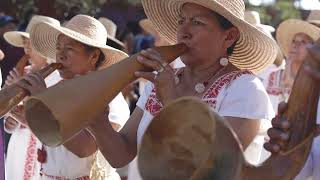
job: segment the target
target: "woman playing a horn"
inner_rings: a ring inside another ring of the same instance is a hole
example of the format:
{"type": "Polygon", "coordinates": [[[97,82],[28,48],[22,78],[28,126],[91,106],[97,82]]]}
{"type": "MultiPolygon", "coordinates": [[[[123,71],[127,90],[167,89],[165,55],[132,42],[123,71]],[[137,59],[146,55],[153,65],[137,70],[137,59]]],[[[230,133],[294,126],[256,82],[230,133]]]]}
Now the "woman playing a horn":
{"type": "MultiPolygon", "coordinates": [[[[185,43],[189,50],[180,57],[186,67],[175,70],[168,66],[157,51],[151,49],[141,52],[143,54],[137,58],[139,62],[155,70],[157,74],[146,72],[136,72],[136,76],[152,81],[145,87],[145,94],[140,97],[135,110],[123,129],[119,132],[114,131],[109,124],[102,121],[97,121],[88,128],[95,137],[98,147],[112,166],[121,168],[135,158],[144,133],[154,116],[165,106],[177,98],[184,96],[194,96],[204,101],[230,124],[238,136],[244,148],[248,147],[260,129],[260,121],[273,118],[274,113],[267,94],[262,84],[254,74],[271,64],[274,60],[277,53],[276,43],[268,36],[245,21],[243,17],[245,8],[243,0],[237,0],[228,1],[216,0],[192,1],[184,0],[180,1],[172,0],[142,0],[144,9],[148,17],[159,31],[163,35],[172,43],[185,43]]],[[[259,156],[258,152],[249,156],[259,156]]],[[[134,179],[139,179],[138,173],[134,179]]]]}
{"type": "MultiPolygon", "coordinates": [[[[86,74],[93,71],[106,67],[128,56],[123,52],[106,45],[107,36],[107,32],[103,25],[96,19],[85,15],[77,15],[70,20],[64,27],[47,23],[39,23],[34,26],[31,33],[31,42],[36,51],[42,55],[56,60],[56,62],[63,64],[63,68],[59,70],[60,75],[63,79],[61,83],[77,76],[86,74]]],[[[41,164],[40,179],[90,179],[90,171],[94,163],[97,151],[97,147],[93,138],[87,130],[84,130],[62,145],[55,148],[48,147],[44,145],[38,152],[38,159],[41,164]]],[[[118,94],[108,106],[106,103],[106,111],[100,116],[106,121],[110,122],[116,132],[125,122],[129,116],[129,110],[122,94],[118,94]]],[[[18,83],[18,85],[28,90],[33,95],[46,89],[42,78],[38,74],[34,73],[23,78],[27,81],[18,83]]],[[[119,179],[119,177],[111,167],[104,167],[101,172],[94,172],[94,177],[99,176],[104,178],[119,179]]]]}
{"type": "MultiPolygon", "coordinates": [[[[319,60],[319,53],[318,46],[313,46],[311,49],[311,45],[320,37],[320,28],[308,22],[296,19],[291,19],[285,21],[281,23],[278,29],[277,37],[280,47],[283,51],[285,56],[287,57],[286,62],[287,63],[282,82],[282,87],[285,87],[284,95],[289,96],[295,78],[296,78],[298,70],[300,69],[304,59],[307,57],[308,51],[308,46],[310,46],[309,51],[316,60],[319,60]]],[[[304,180],[309,178],[316,179],[320,179],[320,171],[318,170],[320,167],[320,147],[319,149],[320,141],[320,137],[316,137],[313,142],[312,148],[309,156],[306,162],[304,167],[295,179],[298,180],[304,180]]],[[[283,126],[277,122],[282,121],[278,118],[275,118],[273,124],[274,128],[271,129],[267,132],[271,139],[280,139],[284,141],[289,140],[289,134],[280,132],[278,128],[288,129],[289,124],[287,121],[283,121],[283,126]]],[[[272,152],[278,152],[282,149],[278,144],[266,143],[265,148],[272,152]]],[[[315,67],[306,67],[307,72],[311,72],[317,79],[317,69],[312,69],[315,67]]],[[[320,124],[320,100],[318,104],[317,119],[317,123],[320,124]]],[[[280,114],[284,112],[285,108],[284,109],[282,104],[279,109],[280,110],[280,114]]]]}
{"type": "MultiPolygon", "coordinates": [[[[6,160],[6,179],[37,179],[39,175],[40,166],[37,160],[37,148],[41,148],[41,143],[26,126],[17,121],[19,118],[15,112],[20,110],[23,105],[19,105],[13,109],[9,115],[5,117],[4,125],[6,132],[12,134],[8,146],[8,150],[6,160]]],[[[14,31],[5,32],[4,37],[7,42],[14,46],[24,48],[25,54],[29,57],[28,60],[30,65],[24,68],[24,74],[38,71],[52,61],[52,60],[43,57],[39,54],[31,47],[30,40],[30,34],[31,30],[35,24],[41,22],[45,22],[58,25],[60,24],[58,20],[49,17],[36,15],[30,21],[27,27],[26,32],[14,31]]],[[[23,74],[21,74],[15,67],[10,73],[5,82],[6,86],[10,85],[19,80],[23,74]]],[[[58,73],[59,72],[55,72],[47,78],[45,80],[47,86],[51,86],[57,82],[61,79],[58,73]]]]}

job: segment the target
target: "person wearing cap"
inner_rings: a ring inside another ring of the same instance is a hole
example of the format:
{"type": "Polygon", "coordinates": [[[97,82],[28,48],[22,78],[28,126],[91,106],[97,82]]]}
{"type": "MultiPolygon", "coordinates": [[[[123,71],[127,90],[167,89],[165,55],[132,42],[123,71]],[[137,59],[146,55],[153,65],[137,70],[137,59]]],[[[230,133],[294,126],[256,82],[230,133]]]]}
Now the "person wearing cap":
{"type": "MultiPolygon", "coordinates": [[[[39,175],[40,168],[40,164],[37,160],[37,149],[41,147],[41,142],[35,137],[31,131],[14,118],[14,115],[9,115],[12,113],[8,113],[5,117],[4,126],[7,133],[12,134],[8,146],[8,150],[6,160],[6,179],[37,179],[39,175]]],[[[60,24],[58,20],[45,16],[34,15],[30,21],[27,27],[26,32],[14,31],[5,32],[4,37],[7,42],[13,46],[21,48],[24,48],[25,54],[29,57],[28,60],[30,65],[24,68],[24,74],[38,71],[53,61],[49,60],[39,54],[31,47],[30,40],[30,34],[32,27],[36,24],[40,22],[46,22],[58,25],[60,24]]],[[[23,74],[22,75],[15,67],[9,74],[5,83],[6,86],[8,86],[19,80],[23,74]]],[[[56,71],[50,75],[46,79],[46,85],[50,86],[59,81],[60,81],[60,77],[57,71],[56,71]]],[[[16,110],[20,109],[20,105],[14,108],[16,110]]]]}
{"type": "MultiPolygon", "coordinates": [[[[280,24],[277,30],[277,40],[286,58],[286,67],[282,81],[282,85],[285,89],[285,93],[288,98],[290,93],[293,83],[298,71],[301,67],[304,59],[307,57],[308,51],[308,47],[312,46],[313,43],[320,38],[320,28],[314,25],[309,22],[297,19],[290,19],[285,21],[280,24]]],[[[319,160],[320,152],[320,137],[316,137],[313,142],[313,144],[307,161],[306,162],[304,167],[294,180],[304,180],[309,178],[314,179],[320,179],[320,158],[319,160]]],[[[267,132],[271,139],[276,138],[274,132],[279,132],[276,134],[281,134],[282,137],[287,137],[282,141],[286,141],[290,137],[287,130],[285,130],[285,133],[278,129],[278,127],[274,127],[267,132]]],[[[281,149],[279,145],[270,142],[265,144],[266,149],[272,152],[276,152],[281,149]]],[[[320,124],[320,101],[318,102],[317,119],[317,124],[320,124]]],[[[275,118],[274,121],[278,121],[278,118],[275,118]]]]}
{"type": "MultiPolygon", "coordinates": [[[[43,56],[50,59],[54,59],[59,63],[63,64],[63,68],[58,71],[63,80],[61,83],[80,75],[84,75],[92,71],[107,67],[127,57],[126,53],[106,45],[108,35],[106,30],[102,24],[95,18],[85,15],[77,15],[67,22],[65,26],[55,25],[44,22],[38,23],[33,27],[30,35],[32,47],[43,56]]],[[[55,148],[42,145],[41,151],[38,151],[38,159],[41,164],[40,180],[57,179],[76,179],[83,180],[90,179],[91,174],[92,179],[99,178],[110,178],[119,179],[119,177],[111,167],[101,166],[94,161],[99,157],[99,164],[101,159],[97,147],[93,138],[87,130],[83,130],[78,134],[64,144],[55,148]]],[[[129,109],[121,93],[119,93],[108,106],[106,103],[106,111],[99,118],[109,122],[110,121],[113,127],[117,130],[125,123],[129,115],[129,109]]],[[[23,77],[26,81],[16,84],[26,89],[33,95],[46,89],[43,79],[36,73],[32,73],[23,77]]],[[[25,122],[23,115],[20,120],[25,122]]]]}
{"type": "MultiPolygon", "coordinates": [[[[261,82],[254,74],[273,63],[277,52],[277,46],[274,40],[244,20],[245,3],[241,0],[231,0],[227,1],[217,0],[192,1],[182,0],[142,0],[142,4],[148,18],[159,31],[171,44],[182,43],[187,45],[188,51],[179,56],[186,67],[174,70],[166,64],[157,51],[152,49],[141,51],[142,55],[138,56],[138,61],[142,64],[151,68],[158,73],[142,72],[136,72],[135,76],[144,78],[150,81],[138,102],[137,107],[124,127],[119,133],[111,129],[109,125],[98,121],[90,125],[89,129],[94,136],[101,151],[109,162],[114,167],[124,166],[136,157],[144,133],[154,116],[158,114],[162,108],[177,98],[184,96],[194,96],[204,101],[230,124],[238,136],[244,148],[248,148],[259,130],[261,121],[274,117],[274,112],[267,94],[261,82]]],[[[139,179],[138,171],[134,179],[139,179]]],[[[259,154],[250,154],[250,156],[259,156],[259,154]]]]}

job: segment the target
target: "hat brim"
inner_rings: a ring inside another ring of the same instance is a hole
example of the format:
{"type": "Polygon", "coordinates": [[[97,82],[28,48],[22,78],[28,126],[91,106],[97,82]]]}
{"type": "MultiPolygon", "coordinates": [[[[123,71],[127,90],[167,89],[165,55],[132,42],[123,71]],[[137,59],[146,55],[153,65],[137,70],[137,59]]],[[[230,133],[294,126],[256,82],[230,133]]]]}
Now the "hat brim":
{"type": "Polygon", "coordinates": [[[309,20],[308,22],[314,25],[319,26],[320,26],[320,20],[309,20]]]}
{"type": "Polygon", "coordinates": [[[275,32],[275,28],[269,25],[261,24],[257,25],[257,26],[262,28],[272,33],[273,32],[275,32]]]}
{"type": "Polygon", "coordinates": [[[37,51],[44,56],[52,59],[56,59],[56,46],[59,34],[63,34],[77,41],[90,46],[98,48],[105,54],[106,60],[110,65],[114,64],[129,56],[125,53],[112,47],[99,43],[95,40],[91,39],[84,35],[64,27],[58,26],[43,22],[38,24],[34,26],[30,34],[31,39],[33,48],[37,51]]]}
{"type": "Polygon", "coordinates": [[[182,5],[189,2],[203,6],[223,16],[239,29],[240,33],[240,37],[234,49],[233,54],[229,58],[231,63],[240,69],[247,70],[255,73],[263,69],[273,63],[277,53],[277,46],[275,41],[266,35],[266,34],[247,22],[242,18],[237,17],[231,12],[225,8],[217,1],[197,0],[158,0],[156,1],[152,0],[141,0],[146,14],[153,23],[158,31],[171,43],[175,44],[176,42],[177,23],[182,5]]]}
{"type": "Polygon", "coordinates": [[[109,40],[112,41],[117,44],[123,48],[125,48],[124,42],[123,44],[120,40],[119,40],[113,37],[108,37],[107,40],[108,42],[109,40]]]}
{"type": "Polygon", "coordinates": [[[4,36],[3,34],[5,40],[10,44],[16,47],[20,47],[23,48],[24,46],[23,41],[23,37],[28,39],[30,38],[30,34],[25,32],[17,31],[10,31],[5,33],[4,32],[4,36]]]}
{"type": "Polygon", "coordinates": [[[313,41],[316,41],[319,37],[320,39],[320,28],[305,21],[297,19],[290,19],[281,23],[278,28],[276,37],[280,47],[286,58],[288,55],[291,43],[295,35],[299,33],[303,33],[307,35],[312,38],[313,41]]]}

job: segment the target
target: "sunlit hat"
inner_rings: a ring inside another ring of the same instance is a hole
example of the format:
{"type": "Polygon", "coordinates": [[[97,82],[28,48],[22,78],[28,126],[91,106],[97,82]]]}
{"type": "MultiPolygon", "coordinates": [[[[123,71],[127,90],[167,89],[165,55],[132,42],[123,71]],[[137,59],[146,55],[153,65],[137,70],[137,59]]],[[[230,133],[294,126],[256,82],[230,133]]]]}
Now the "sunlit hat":
{"type": "Polygon", "coordinates": [[[104,17],[100,17],[98,20],[103,24],[107,31],[108,35],[108,40],[110,40],[114,42],[122,47],[124,47],[124,42],[123,44],[120,40],[116,39],[117,26],[114,22],[109,19],[104,17]]]}
{"type": "Polygon", "coordinates": [[[290,46],[295,35],[299,33],[303,33],[307,35],[312,38],[313,41],[316,41],[319,37],[320,39],[320,29],[316,26],[309,23],[309,22],[297,19],[290,19],[285,21],[280,24],[277,30],[276,37],[277,40],[281,49],[286,57],[288,56],[290,46]]]}
{"type": "Polygon", "coordinates": [[[36,16],[33,16],[28,24],[27,29],[26,27],[26,32],[18,31],[11,31],[4,33],[4,39],[10,44],[17,47],[23,47],[23,37],[29,39],[31,30],[34,26],[36,24],[42,22],[46,22],[55,25],[60,25],[60,22],[57,20],[53,18],[45,16],[38,15],[34,15],[36,16]]]}
{"type": "Polygon", "coordinates": [[[179,16],[183,5],[186,3],[192,3],[200,5],[209,9],[223,16],[239,29],[240,33],[240,37],[236,45],[232,54],[229,58],[230,62],[238,68],[256,72],[263,69],[273,63],[274,60],[277,53],[277,46],[275,41],[264,33],[249,23],[244,20],[245,5],[243,0],[141,0],[146,14],[158,31],[171,43],[175,44],[177,40],[176,36],[179,16]]]}
{"type": "Polygon", "coordinates": [[[39,23],[32,29],[31,34],[31,39],[32,45],[38,52],[47,57],[56,58],[56,46],[59,34],[63,34],[77,41],[92,47],[100,48],[105,55],[107,60],[111,65],[127,57],[127,54],[123,52],[112,47],[106,45],[108,34],[103,24],[96,19],[92,17],[85,15],[76,15],[63,27],[59,25],[54,25],[47,23],[39,23]]]}

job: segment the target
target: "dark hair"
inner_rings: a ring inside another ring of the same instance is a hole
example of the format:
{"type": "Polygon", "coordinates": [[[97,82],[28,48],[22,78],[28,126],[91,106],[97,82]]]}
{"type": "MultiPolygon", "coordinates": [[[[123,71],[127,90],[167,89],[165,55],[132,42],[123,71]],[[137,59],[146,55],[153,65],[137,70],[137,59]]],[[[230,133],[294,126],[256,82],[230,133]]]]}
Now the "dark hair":
{"type": "Polygon", "coordinates": [[[95,68],[97,68],[102,64],[106,57],[105,56],[103,52],[99,48],[86,45],[84,45],[85,49],[88,53],[90,53],[96,50],[99,50],[100,52],[98,60],[96,63],[95,68]]]}
{"type": "MultiPolygon", "coordinates": [[[[233,27],[235,27],[231,22],[221,15],[217,13],[213,12],[213,13],[217,19],[222,29],[227,30],[233,27]]],[[[236,41],[227,49],[227,53],[229,56],[232,55],[233,52],[238,40],[236,41]]]]}

